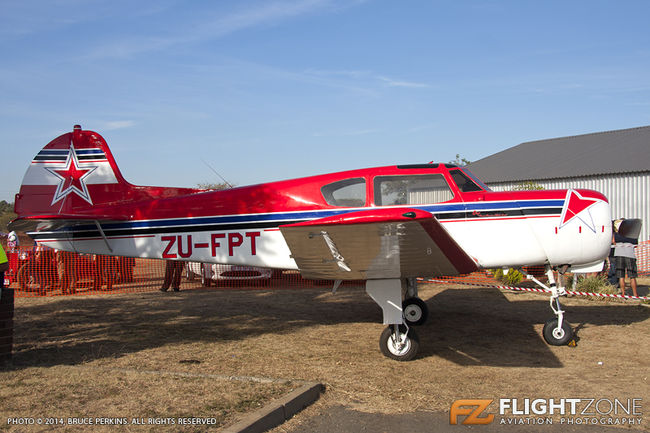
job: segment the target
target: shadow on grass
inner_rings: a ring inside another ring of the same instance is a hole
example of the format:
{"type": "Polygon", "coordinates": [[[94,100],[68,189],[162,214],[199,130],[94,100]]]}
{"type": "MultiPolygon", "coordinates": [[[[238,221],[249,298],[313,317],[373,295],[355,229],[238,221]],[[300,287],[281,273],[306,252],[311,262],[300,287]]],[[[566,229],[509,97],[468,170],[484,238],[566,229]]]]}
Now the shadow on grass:
{"type": "MultiPolygon", "coordinates": [[[[460,365],[523,366],[538,367],[562,367],[561,363],[552,353],[549,347],[534,328],[534,324],[544,324],[547,320],[555,317],[550,308],[547,296],[541,296],[537,299],[510,302],[499,289],[491,288],[468,288],[459,290],[445,290],[429,300],[430,319],[418,332],[420,339],[420,356],[440,356],[460,365]]],[[[650,316],[650,310],[644,307],[610,303],[588,302],[582,305],[563,305],[566,319],[577,332],[587,324],[596,326],[611,325],[627,325],[647,320],[650,316]]]]}
{"type": "MultiPolygon", "coordinates": [[[[352,323],[377,323],[377,327],[359,338],[378,338],[382,329],[380,310],[361,288],[357,287],[332,295],[325,289],[261,291],[223,290],[189,290],[178,293],[163,293],[157,292],[121,295],[70,297],[16,303],[13,367],[71,365],[98,359],[118,357],[143,350],[181,343],[227,341],[236,341],[263,334],[287,334],[306,327],[352,323]]],[[[545,297],[528,301],[509,302],[498,289],[447,289],[426,300],[431,312],[429,322],[417,330],[421,340],[419,358],[442,357],[460,365],[522,366],[527,367],[560,367],[561,363],[532,326],[553,317],[545,297]]],[[[648,319],[648,308],[621,305],[589,303],[591,305],[566,307],[567,317],[572,324],[589,323],[594,325],[629,324],[648,319]]]]}

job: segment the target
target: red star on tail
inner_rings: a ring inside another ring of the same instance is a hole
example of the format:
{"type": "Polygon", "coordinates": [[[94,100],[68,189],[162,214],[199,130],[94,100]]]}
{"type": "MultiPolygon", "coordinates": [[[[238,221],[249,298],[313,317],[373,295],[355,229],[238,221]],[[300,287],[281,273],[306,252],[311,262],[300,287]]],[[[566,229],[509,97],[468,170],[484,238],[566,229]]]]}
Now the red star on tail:
{"type": "Polygon", "coordinates": [[[85,168],[80,168],[78,160],[74,148],[71,142],[67,160],[63,169],[45,168],[51,173],[60,179],[60,181],[55,192],[51,206],[68,196],[70,193],[74,193],[92,205],[92,201],[84,179],[93,172],[97,167],[93,166],[85,168]]]}
{"type": "Polygon", "coordinates": [[[561,217],[560,229],[561,228],[575,218],[577,218],[593,231],[596,231],[593,219],[588,209],[599,201],[598,199],[584,198],[575,190],[571,189],[567,193],[564,206],[561,217]]]}

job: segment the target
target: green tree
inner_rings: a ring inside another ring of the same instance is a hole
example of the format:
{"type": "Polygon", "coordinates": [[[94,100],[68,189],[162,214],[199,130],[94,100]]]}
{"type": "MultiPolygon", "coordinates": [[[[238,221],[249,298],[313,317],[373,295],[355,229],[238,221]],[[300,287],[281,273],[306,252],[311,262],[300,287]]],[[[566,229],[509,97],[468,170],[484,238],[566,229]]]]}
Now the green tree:
{"type": "Polygon", "coordinates": [[[449,160],[449,164],[453,164],[460,167],[465,166],[471,163],[472,162],[463,157],[459,154],[456,154],[456,158],[454,160],[450,161],[449,160]]]}
{"type": "Polygon", "coordinates": [[[212,183],[206,182],[204,183],[198,183],[197,186],[202,189],[211,190],[222,190],[229,189],[235,186],[224,182],[225,183],[212,183]]]}
{"type": "Polygon", "coordinates": [[[0,231],[4,232],[8,232],[7,224],[17,216],[13,211],[14,205],[13,203],[9,203],[4,200],[0,201],[0,231]]]}
{"type": "Polygon", "coordinates": [[[546,189],[542,186],[532,181],[525,181],[516,185],[511,189],[514,191],[518,191],[537,190],[542,190],[546,189]]]}

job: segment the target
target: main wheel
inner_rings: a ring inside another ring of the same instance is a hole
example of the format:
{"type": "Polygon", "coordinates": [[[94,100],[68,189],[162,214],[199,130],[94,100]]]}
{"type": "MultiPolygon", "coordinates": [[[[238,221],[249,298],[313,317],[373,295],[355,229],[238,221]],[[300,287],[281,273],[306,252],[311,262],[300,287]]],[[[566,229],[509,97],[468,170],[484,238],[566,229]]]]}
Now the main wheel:
{"type": "Polygon", "coordinates": [[[545,324],[543,330],[543,337],[546,342],[550,345],[559,346],[565,345],[572,339],[573,335],[573,331],[570,324],[566,321],[563,320],[562,326],[559,330],[557,327],[558,323],[558,318],[554,318],[548,320],[545,324]]]}
{"type": "Polygon", "coordinates": [[[425,323],[428,317],[429,312],[426,303],[420,298],[415,297],[404,300],[402,305],[404,317],[409,326],[416,326],[421,325],[425,323]]]}
{"type": "Polygon", "coordinates": [[[407,334],[405,325],[399,325],[400,336],[399,341],[396,341],[393,331],[393,325],[389,325],[382,333],[380,339],[380,348],[382,353],[389,358],[401,361],[407,361],[413,359],[417,354],[419,347],[419,338],[413,329],[409,329],[407,334]]]}

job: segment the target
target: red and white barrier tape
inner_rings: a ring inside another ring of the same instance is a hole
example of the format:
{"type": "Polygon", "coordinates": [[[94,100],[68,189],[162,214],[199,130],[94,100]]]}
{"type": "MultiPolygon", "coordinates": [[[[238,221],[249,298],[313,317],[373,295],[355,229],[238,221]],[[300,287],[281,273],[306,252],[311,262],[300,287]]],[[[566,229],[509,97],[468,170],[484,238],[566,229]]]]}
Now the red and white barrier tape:
{"type": "MultiPolygon", "coordinates": [[[[421,279],[422,281],[438,283],[445,283],[450,284],[450,283],[480,286],[485,286],[508,290],[519,291],[523,291],[543,293],[552,293],[548,290],[540,288],[532,288],[516,287],[487,284],[472,283],[460,281],[431,279],[421,279]]],[[[590,292],[568,291],[567,289],[566,293],[571,295],[588,296],[600,297],[615,298],[639,300],[650,300],[650,297],[644,296],[633,296],[616,294],[596,293],[590,292]]]]}

